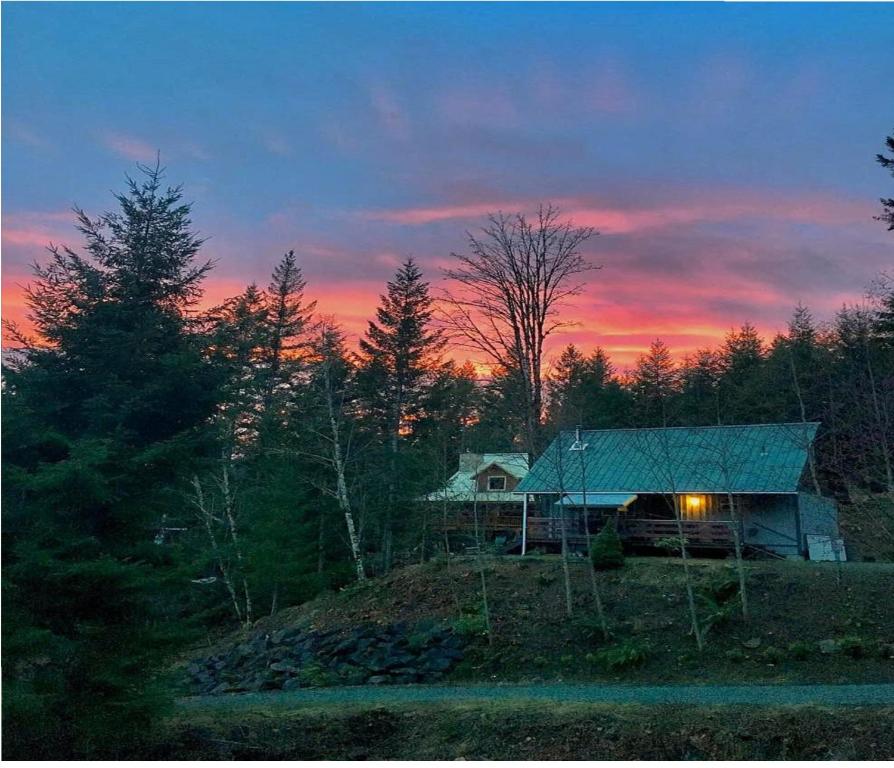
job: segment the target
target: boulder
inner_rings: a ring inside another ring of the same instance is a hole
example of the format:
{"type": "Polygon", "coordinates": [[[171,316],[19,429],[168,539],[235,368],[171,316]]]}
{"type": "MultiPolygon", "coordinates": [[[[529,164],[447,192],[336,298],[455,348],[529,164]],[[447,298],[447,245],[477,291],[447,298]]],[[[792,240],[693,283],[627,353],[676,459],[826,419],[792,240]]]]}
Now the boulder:
{"type": "Polygon", "coordinates": [[[296,675],[300,672],[300,668],[293,665],[287,662],[275,662],[270,664],[269,669],[274,672],[286,673],[296,675]]]}
{"type": "Polygon", "coordinates": [[[825,639],[818,642],[818,646],[821,653],[826,655],[830,655],[839,653],[841,649],[839,642],[834,639],[825,639]]]}

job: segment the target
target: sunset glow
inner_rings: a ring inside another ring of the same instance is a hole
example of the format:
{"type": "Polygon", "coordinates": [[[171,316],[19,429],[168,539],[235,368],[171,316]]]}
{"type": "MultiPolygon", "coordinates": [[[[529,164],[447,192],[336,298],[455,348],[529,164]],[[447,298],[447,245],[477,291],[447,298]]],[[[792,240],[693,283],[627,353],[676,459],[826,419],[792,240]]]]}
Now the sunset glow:
{"type": "MultiPolygon", "coordinates": [[[[885,7],[788,9],[642,5],[635,26],[614,6],[324,7],[242,4],[214,8],[180,5],[105,11],[101,33],[85,7],[10,5],[5,33],[7,80],[4,93],[3,317],[26,325],[22,288],[48,242],[80,246],[70,209],[75,204],[94,214],[114,206],[111,194],[138,162],[151,162],[159,149],[171,183],[182,183],[216,267],[206,284],[205,306],[218,303],[253,282],[264,285],[277,258],[295,249],[320,312],[336,317],[356,344],[395,268],[409,255],[417,259],[438,295],[444,269],[491,212],[533,211],[541,201],[552,201],[575,223],[601,232],[586,245],[588,258],[599,267],[562,313],[569,326],[552,338],[547,355],[572,342],[587,350],[599,344],[623,368],[659,336],[678,358],[719,342],[730,329],[749,321],[768,338],[783,328],[795,304],[805,303],[818,319],[830,318],[843,303],[859,301],[872,276],[893,264],[891,241],[874,217],[886,183],[872,160],[891,121],[890,105],[878,96],[889,88],[891,10],[885,7]],[[157,41],[166,70],[141,53],[143,40],[157,41]],[[128,89],[115,76],[118,68],[128,70],[128,89]],[[511,18],[512,35],[499,34],[511,18]]],[[[450,354],[485,371],[487,362],[456,348],[450,354]]]]}

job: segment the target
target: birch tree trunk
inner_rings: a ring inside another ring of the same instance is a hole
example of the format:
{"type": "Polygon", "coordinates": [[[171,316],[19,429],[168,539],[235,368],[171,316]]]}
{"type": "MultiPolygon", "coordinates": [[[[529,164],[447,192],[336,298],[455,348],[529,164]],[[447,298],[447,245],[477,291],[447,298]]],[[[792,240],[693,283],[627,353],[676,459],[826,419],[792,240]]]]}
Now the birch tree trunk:
{"type": "Polygon", "coordinates": [[[690,570],[688,554],[679,501],[679,495],[674,491],[673,496],[673,503],[677,530],[679,538],[681,557],[684,569],[685,585],[692,630],[699,652],[703,651],[704,645],[703,638],[698,618],[697,609],[690,570]]]}
{"type": "Polygon", "coordinates": [[[486,576],[483,555],[484,543],[480,536],[480,532],[478,512],[477,482],[474,487],[473,496],[473,515],[475,536],[477,545],[476,561],[478,566],[481,587],[482,607],[484,614],[486,631],[489,645],[493,645],[493,638],[486,576]]]}
{"type": "Polygon", "coordinates": [[[585,536],[586,550],[585,562],[590,575],[591,587],[604,640],[609,640],[609,632],[596,571],[590,559],[591,545],[591,539],[589,531],[589,525],[587,501],[585,463],[584,452],[583,448],[580,452],[583,527],[585,536]]]}
{"type": "Polygon", "coordinates": [[[221,489],[223,496],[223,506],[227,521],[229,533],[240,569],[244,597],[245,615],[245,625],[250,626],[253,621],[251,596],[247,580],[245,564],[240,543],[238,537],[237,529],[230,486],[228,465],[224,459],[221,468],[221,489]]]}
{"type": "Polygon", "coordinates": [[[340,509],[344,516],[350,545],[358,582],[365,581],[366,577],[362,553],[349,498],[342,450],[339,420],[336,414],[330,371],[327,364],[324,373],[324,385],[326,389],[326,401],[331,434],[332,462],[336,477],[336,498],[340,509]]]}
{"type": "Polygon", "coordinates": [[[194,475],[192,481],[195,495],[194,503],[199,512],[199,516],[207,532],[217,565],[232,603],[238,623],[243,624],[243,614],[229,569],[222,555],[216,534],[214,532],[214,517],[206,503],[203,490],[198,477],[194,475]]]}

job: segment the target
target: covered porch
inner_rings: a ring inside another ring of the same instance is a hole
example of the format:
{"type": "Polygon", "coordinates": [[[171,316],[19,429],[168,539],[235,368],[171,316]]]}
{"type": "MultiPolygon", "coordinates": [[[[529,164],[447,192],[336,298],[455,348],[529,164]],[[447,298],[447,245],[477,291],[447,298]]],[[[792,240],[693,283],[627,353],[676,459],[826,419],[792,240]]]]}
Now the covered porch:
{"type": "MultiPolygon", "coordinates": [[[[598,533],[610,517],[614,518],[619,537],[630,547],[662,547],[667,540],[678,538],[679,532],[676,515],[680,515],[683,534],[689,547],[706,549],[731,549],[734,545],[734,524],[727,500],[716,495],[696,494],[678,494],[675,507],[674,496],[652,494],[644,495],[620,493],[577,494],[564,494],[558,501],[554,496],[539,499],[528,516],[526,528],[526,548],[541,545],[554,545],[561,542],[563,524],[568,542],[578,548],[586,544],[587,537],[598,533]]],[[[743,535],[742,525],[738,522],[740,541],[743,535]]]]}
{"type": "MultiPolygon", "coordinates": [[[[631,546],[654,547],[664,540],[678,537],[677,522],[673,519],[642,519],[617,516],[617,528],[620,538],[631,546]]],[[[686,543],[692,547],[726,549],[732,548],[734,544],[733,521],[713,520],[698,521],[684,520],[681,522],[686,543]]],[[[558,517],[529,517],[527,529],[527,548],[541,544],[556,544],[562,541],[562,520],[558,517]]],[[[582,519],[568,516],[565,521],[568,542],[578,546],[585,545],[587,536],[582,519]]],[[[604,523],[604,518],[601,524],[588,526],[591,539],[604,523]]]]}

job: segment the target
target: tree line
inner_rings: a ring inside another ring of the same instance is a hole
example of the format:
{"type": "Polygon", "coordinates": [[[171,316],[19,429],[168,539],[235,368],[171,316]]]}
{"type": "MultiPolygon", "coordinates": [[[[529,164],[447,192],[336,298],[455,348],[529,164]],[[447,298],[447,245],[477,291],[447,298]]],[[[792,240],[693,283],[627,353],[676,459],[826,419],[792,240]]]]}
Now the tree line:
{"type": "Polygon", "coordinates": [[[730,333],[720,348],[701,350],[678,364],[657,339],[630,371],[617,372],[605,351],[566,347],[552,363],[544,350],[567,321],[560,310],[598,267],[585,257],[584,244],[598,233],[565,221],[553,206],[542,206],[534,216],[494,214],[445,273],[447,292],[437,298],[418,264],[408,258],[388,283],[355,351],[335,318],[319,314],[294,251],[273,266],[267,286],[253,285],[214,308],[201,308],[203,282],[212,270],[180,187],[167,187],[158,165],[129,180],[115,210],[95,217],[74,211],[84,250],[52,245],[26,293],[32,332],[6,325],[16,350],[7,353],[3,373],[3,610],[4,737],[12,753],[46,755],[108,756],[149,732],[169,697],[164,661],[179,647],[227,627],[246,626],[283,607],[443,551],[436,510],[418,500],[453,474],[458,452],[524,451],[536,457],[561,428],[822,420],[816,462],[823,489],[853,504],[872,504],[878,493],[894,494],[891,411],[894,401],[894,281],[881,274],[865,303],[842,309],[829,323],[816,323],[807,308],[798,306],[786,331],[766,344],[750,324],[730,333]],[[452,359],[466,349],[486,357],[488,376],[452,359]]]}

